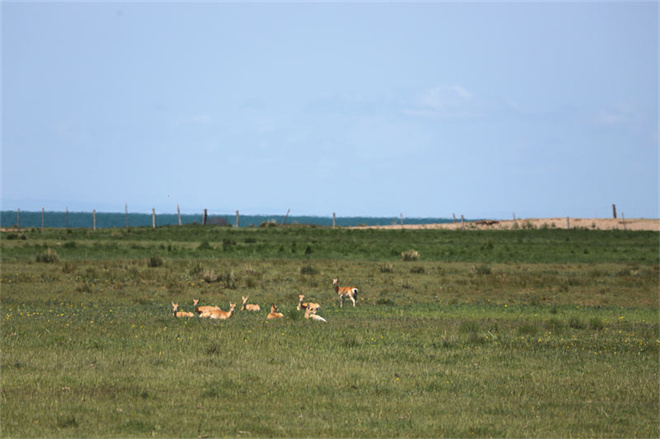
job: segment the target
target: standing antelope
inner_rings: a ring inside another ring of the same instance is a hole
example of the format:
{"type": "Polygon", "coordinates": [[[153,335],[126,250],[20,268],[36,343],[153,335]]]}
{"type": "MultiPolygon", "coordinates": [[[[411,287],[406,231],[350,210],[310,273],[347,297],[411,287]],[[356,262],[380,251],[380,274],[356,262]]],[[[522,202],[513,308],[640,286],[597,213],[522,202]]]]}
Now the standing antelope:
{"type": "Polygon", "coordinates": [[[343,307],[343,304],[346,297],[350,298],[352,302],[354,307],[356,306],[357,297],[358,293],[358,289],[354,287],[339,287],[339,279],[333,279],[333,285],[335,292],[339,295],[341,300],[340,307],[343,307]]]}
{"type": "Polygon", "coordinates": [[[260,306],[257,304],[247,304],[247,303],[249,296],[245,297],[242,296],[242,304],[241,311],[246,311],[244,310],[251,311],[260,311],[260,306]]]}
{"type": "Polygon", "coordinates": [[[327,320],[322,317],[317,315],[316,312],[320,306],[315,306],[309,305],[306,309],[304,317],[307,319],[310,319],[319,321],[323,322],[327,322],[327,320]]]}
{"type": "Polygon", "coordinates": [[[194,307],[194,311],[199,315],[200,315],[205,312],[210,311],[216,310],[220,310],[221,309],[217,306],[198,306],[199,300],[200,299],[194,299],[193,302],[194,307]]]}
{"type": "Polygon", "coordinates": [[[172,302],[173,312],[174,317],[178,318],[181,317],[194,317],[195,315],[196,314],[190,312],[180,311],[178,310],[179,304],[177,303],[172,302]]]}
{"type": "Polygon", "coordinates": [[[303,302],[305,295],[301,294],[300,296],[299,294],[299,303],[297,307],[297,310],[305,310],[309,307],[313,307],[317,308],[317,309],[321,307],[321,305],[317,303],[313,303],[311,302],[307,303],[303,303],[303,302]]]}
{"type": "Polygon", "coordinates": [[[202,312],[199,316],[201,318],[218,319],[225,320],[231,318],[235,310],[236,304],[230,303],[230,307],[229,311],[224,311],[220,309],[214,309],[202,312]]]}
{"type": "Polygon", "coordinates": [[[283,318],[283,314],[278,312],[277,307],[273,304],[271,304],[270,312],[267,317],[267,319],[272,319],[283,318]]]}

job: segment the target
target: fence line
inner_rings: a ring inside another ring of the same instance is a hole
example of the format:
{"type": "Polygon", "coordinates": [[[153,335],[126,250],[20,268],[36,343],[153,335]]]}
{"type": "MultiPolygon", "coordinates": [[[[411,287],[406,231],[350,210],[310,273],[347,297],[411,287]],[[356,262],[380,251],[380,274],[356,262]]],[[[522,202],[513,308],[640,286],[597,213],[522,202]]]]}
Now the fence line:
{"type": "MultiPolygon", "coordinates": [[[[97,212],[96,208],[89,212],[70,212],[67,205],[64,212],[46,211],[45,207],[41,207],[41,212],[23,212],[20,208],[16,209],[16,219],[14,224],[7,220],[8,211],[4,211],[3,220],[3,227],[30,228],[36,227],[43,231],[46,227],[57,228],[89,228],[95,231],[99,228],[118,228],[125,227],[127,231],[132,227],[148,227],[155,228],[162,226],[193,224],[231,226],[238,228],[247,224],[241,224],[242,217],[239,210],[235,210],[233,214],[226,212],[210,212],[209,209],[203,209],[203,214],[181,213],[181,205],[177,204],[177,213],[158,214],[155,208],[151,208],[151,216],[147,213],[130,213],[126,203],[124,212],[97,212]],[[235,218],[233,225],[231,218],[235,218]]],[[[284,225],[290,217],[291,209],[287,209],[284,215],[247,215],[246,218],[254,217],[257,222],[271,222],[284,225]]],[[[308,214],[307,218],[322,218],[320,225],[325,218],[308,214]]],[[[333,212],[333,226],[336,226],[336,216],[333,212]]]]}
{"type": "MultiPolygon", "coordinates": [[[[74,228],[90,228],[94,231],[98,228],[122,227],[120,216],[122,213],[110,212],[101,213],[94,209],[90,212],[70,212],[68,205],[63,212],[47,212],[43,206],[40,212],[28,212],[27,216],[20,208],[16,208],[16,219],[14,225],[7,221],[6,214],[10,211],[4,211],[3,220],[3,227],[15,227],[19,230],[26,227],[35,227],[43,231],[48,227],[63,228],[67,229],[74,228]],[[113,217],[108,220],[108,216],[113,217]]],[[[165,220],[162,225],[184,225],[184,218],[187,220],[185,224],[194,224],[198,222],[198,218],[202,220],[203,224],[212,223],[229,224],[225,218],[232,216],[228,214],[220,214],[210,215],[207,209],[204,209],[204,217],[193,214],[182,214],[178,204],[176,214],[162,214],[158,215],[154,207],[151,213],[151,221],[147,223],[148,214],[142,213],[129,214],[128,205],[125,205],[124,220],[124,225],[127,230],[131,228],[130,217],[142,217],[134,227],[150,226],[154,228],[158,227],[158,218],[164,216],[169,219],[171,215],[176,215],[176,222],[165,220]],[[208,221],[208,217],[215,217],[215,222],[208,221]],[[222,217],[223,221],[217,219],[222,217]]],[[[236,211],[237,224],[238,226],[238,211],[236,211]]]]}
{"type": "MultiPolygon", "coordinates": [[[[86,228],[94,230],[98,228],[117,228],[146,227],[179,226],[193,224],[232,226],[237,228],[241,227],[276,224],[281,225],[292,223],[311,224],[330,227],[368,225],[380,225],[446,223],[454,222],[459,230],[466,230],[473,220],[468,219],[462,214],[453,213],[451,217],[421,218],[414,217],[404,218],[403,212],[397,216],[384,216],[378,217],[358,216],[338,218],[335,211],[326,216],[310,215],[291,216],[290,208],[278,215],[258,214],[241,216],[239,210],[229,212],[204,209],[202,213],[182,213],[181,205],[176,204],[176,213],[158,213],[154,207],[150,213],[141,212],[131,214],[126,202],[124,212],[99,212],[95,209],[90,212],[70,212],[68,206],[62,211],[48,211],[42,206],[41,212],[35,211],[24,212],[19,208],[14,211],[16,216],[9,210],[2,211],[2,226],[21,228],[27,227],[44,229],[48,227],[53,228],[86,228]]],[[[619,227],[625,230],[629,227],[623,212],[617,212],[619,217],[619,227]]],[[[574,227],[570,218],[565,216],[566,228],[574,227]]],[[[514,211],[513,216],[514,223],[520,220],[514,211]]]]}

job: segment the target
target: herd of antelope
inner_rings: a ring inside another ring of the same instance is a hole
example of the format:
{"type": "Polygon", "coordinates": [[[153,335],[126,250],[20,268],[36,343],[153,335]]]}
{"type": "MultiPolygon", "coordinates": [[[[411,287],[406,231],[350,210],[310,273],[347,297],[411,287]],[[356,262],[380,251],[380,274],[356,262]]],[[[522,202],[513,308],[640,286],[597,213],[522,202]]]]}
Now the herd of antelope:
{"type": "MultiPolygon", "coordinates": [[[[224,320],[230,319],[234,313],[236,308],[236,304],[230,302],[230,307],[228,311],[224,311],[217,306],[199,306],[199,299],[194,299],[193,304],[194,312],[179,311],[179,303],[172,302],[173,312],[174,317],[178,318],[187,317],[195,317],[224,320]]],[[[302,293],[299,297],[299,302],[297,306],[297,311],[304,311],[304,317],[307,319],[326,322],[328,321],[316,313],[321,308],[321,304],[310,302],[304,302],[305,297],[302,293]]],[[[355,308],[359,289],[352,287],[339,287],[339,279],[333,279],[333,287],[340,299],[340,307],[342,307],[346,298],[350,299],[355,308]]],[[[241,311],[258,312],[262,310],[258,304],[247,304],[249,297],[242,297],[242,302],[241,311]]],[[[269,313],[267,319],[273,319],[284,318],[283,314],[279,312],[275,304],[271,304],[269,313]]]]}

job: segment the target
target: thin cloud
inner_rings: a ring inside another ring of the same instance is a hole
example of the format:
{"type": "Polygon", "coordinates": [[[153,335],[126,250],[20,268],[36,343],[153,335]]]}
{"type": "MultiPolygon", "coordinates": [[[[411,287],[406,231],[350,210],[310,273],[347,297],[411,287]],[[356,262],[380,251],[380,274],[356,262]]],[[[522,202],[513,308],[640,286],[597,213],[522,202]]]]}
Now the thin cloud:
{"type": "Polygon", "coordinates": [[[179,116],[174,122],[175,126],[200,125],[205,125],[209,124],[213,122],[213,115],[206,113],[195,113],[179,116]]]}
{"type": "Polygon", "coordinates": [[[471,93],[466,89],[463,87],[459,85],[454,85],[450,88],[455,92],[461,97],[465,99],[468,99],[472,97],[472,93],[471,93]]]}
{"type": "Polygon", "coordinates": [[[476,115],[476,110],[472,92],[461,85],[455,84],[437,86],[422,92],[414,104],[405,109],[404,113],[409,115],[427,117],[456,118],[464,118],[476,115]]]}
{"type": "Polygon", "coordinates": [[[638,117],[637,113],[631,104],[620,104],[618,106],[601,110],[595,117],[595,122],[600,125],[615,126],[634,122],[638,117]]]}

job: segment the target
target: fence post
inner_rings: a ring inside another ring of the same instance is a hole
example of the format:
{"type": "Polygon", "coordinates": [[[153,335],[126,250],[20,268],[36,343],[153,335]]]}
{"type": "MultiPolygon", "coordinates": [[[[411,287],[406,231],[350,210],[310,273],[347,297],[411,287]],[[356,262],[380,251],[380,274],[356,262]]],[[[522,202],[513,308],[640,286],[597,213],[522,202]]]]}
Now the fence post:
{"type": "Polygon", "coordinates": [[[288,217],[290,212],[290,207],[287,211],[287,212],[282,222],[282,225],[284,225],[288,217]]]}
{"type": "Polygon", "coordinates": [[[455,224],[457,220],[456,218],[456,214],[454,213],[452,213],[453,219],[453,223],[455,224]]]}
{"type": "Polygon", "coordinates": [[[461,214],[461,230],[464,230],[464,216],[465,215],[461,214]]]}
{"type": "Polygon", "coordinates": [[[616,205],[614,204],[612,204],[613,214],[613,218],[615,219],[617,218],[616,205]]]}
{"type": "Polygon", "coordinates": [[[93,213],[93,231],[96,231],[97,223],[96,215],[96,211],[94,208],[93,213]]]}
{"type": "Polygon", "coordinates": [[[404,214],[400,213],[401,226],[405,225],[404,224],[403,215],[404,214]]]}
{"type": "Polygon", "coordinates": [[[203,220],[203,221],[202,225],[205,226],[207,221],[207,209],[204,209],[203,220]]]}
{"type": "Polygon", "coordinates": [[[45,210],[43,206],[41,210],[42,212],[41,230],[42,234],[44,232],[45,220],[45,210]]]}
{"type": "Polygon", "coordinates": [[[182,224],[180,208],[179,204],[177,204],[178,219],[178,223],[180,227],[182,224]]]}
{"type": "Polygon", "coordinates": [[[236,228],[239,228],[239,210],[236,210],[236,228]]]}
{"type": "Polygon", "coordinates": [[[567,222],[567,229],[570,229],[570,217],[568,217],[566,218],[567,222]]]}
{"type": "Polygon", "coordinates": [[[335,228],[336,226],[336,216],[335,212],[333,212],[333,216],[332,227],[335,228]]]}
{"type": "Polygon", "coordinates": [[[155,229],[156,227],[156,217],[155,208],[152,208],[152,228],[155,229]]]}

